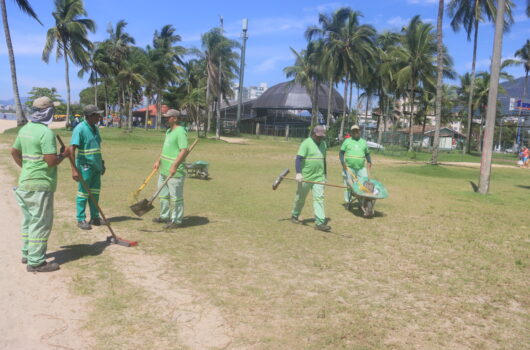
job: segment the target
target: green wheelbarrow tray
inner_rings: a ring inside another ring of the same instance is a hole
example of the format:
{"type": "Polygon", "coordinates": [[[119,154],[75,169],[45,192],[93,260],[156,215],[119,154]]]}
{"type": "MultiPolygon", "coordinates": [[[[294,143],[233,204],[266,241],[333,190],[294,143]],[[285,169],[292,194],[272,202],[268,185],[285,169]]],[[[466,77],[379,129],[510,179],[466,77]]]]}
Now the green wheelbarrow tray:
{"type": "Polygon", "coordinates": [[[384,185],[380,182],[374,179],[370,179],[361,177],[358,177],[358,182],[354,182],[351,186],[354,193],[358,196],[374,199],[383,199],[388,197],[388,192],[384,185]],[[364,191],[359,188],[359,182],[365,184],[364,183],[369,180],[374,186],[373,195],[364,191]]]}
{"type": "Polygon", "coordinates": [[[208,167],[209,163],[208,162],[199,160],[192,163],[187,163],[185,164],[186,168],[203,168],[208,167]]]}

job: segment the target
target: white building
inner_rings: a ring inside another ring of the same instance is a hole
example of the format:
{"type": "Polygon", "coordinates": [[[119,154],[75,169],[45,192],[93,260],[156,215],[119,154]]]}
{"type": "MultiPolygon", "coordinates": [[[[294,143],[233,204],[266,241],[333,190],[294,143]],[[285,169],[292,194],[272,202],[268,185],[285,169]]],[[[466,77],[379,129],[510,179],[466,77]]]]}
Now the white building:
{"type": "MultiPolygon", "coordinates": [[[[245,101],[251,99],[255,99],[262,95],[268,88],[268,84],[266,83],[261,83],[257,86],[243,87],[243,100],[245,101]]],[[[237,84],[232,84],[232,90],[234,94],[234,100],[238,100],[239,89],[239,85],[237,84]]]]}

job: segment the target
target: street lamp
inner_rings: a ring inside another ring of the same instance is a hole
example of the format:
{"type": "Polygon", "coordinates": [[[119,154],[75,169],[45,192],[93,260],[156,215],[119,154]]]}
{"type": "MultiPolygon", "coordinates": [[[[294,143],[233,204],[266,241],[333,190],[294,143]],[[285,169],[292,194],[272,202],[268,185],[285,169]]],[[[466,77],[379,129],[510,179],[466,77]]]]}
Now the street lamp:
{"type": "Polygon", "coordinates": [[[236,126],[236,130],[238,137],[240,134],[240,125],[242,105],[243,88],[244,80],[245,53],[246,45],[246,41],[248,38],[247,34],[248,26],[248,19],[244,18],[242,22],[242,33],[241,35],[242,41],[241,58],[239,74],[239,85],[237,115],[236,126]]]}

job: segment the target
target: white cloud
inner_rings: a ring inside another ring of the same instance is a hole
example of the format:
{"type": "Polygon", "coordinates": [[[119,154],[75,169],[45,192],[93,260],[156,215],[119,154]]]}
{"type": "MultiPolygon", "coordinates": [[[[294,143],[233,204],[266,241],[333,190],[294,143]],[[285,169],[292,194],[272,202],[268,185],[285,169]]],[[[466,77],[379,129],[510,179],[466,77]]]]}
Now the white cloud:
{"type": "Polygon", "coordinates": [[[278,69],[278,64],[284,61],[293,60],[295,59],[293,58],[289,58],[282,56],[276,56],[267,59],[263,61],[255,67],[254,71],[258,73],[262,73],[270,71],[274,71],[278,69]]]}
{"type": "MultiPolygon", "coordinates": [[[[481,59],[476,61],[476,70],[485,69],[489,69],[491,65],[491,59],[487,58],[489,59],[481,59]]],[[[472,66],[472,62],[470,61],[466,63],[466,68],[467,70],[471,70],[472,66]]]]}
{"type": "Polygon", "coordinates": [[[410,19],[406,18],[402,18],[401,16],[391,17],[387,22],[388,24],[394,27],[402,27],[409,23],[410,19]]]}
{"type": "MultiPolygon", "coordinates": [[[[11,37],[12,37],[13,48],[15,55],[41,55],[44,47],[46,38],[45,34],[22,34],[12,33],[11,37]]],[[[7,48],[4,44],[0,46],[0,55],[7,55],[7,48]]],[[[3,39],[1,43],[6,43],[3,39]]]]}
{"type": "Polygon", "coordinates": [[[346,7],[351,5],[341,2],[330,2],[328,3],[324,3],[316,6],[308,7],[304,8],[303,11],[306,12],[312,12],[325,13],[332,12],[342,7],[346,7]]]}
{"type": "Polygon", "coordinates": [[[514,16],[514,22],[517,23],[523,22],[528,20],[530,18],[524,14],[522,14],[514,16]]]}

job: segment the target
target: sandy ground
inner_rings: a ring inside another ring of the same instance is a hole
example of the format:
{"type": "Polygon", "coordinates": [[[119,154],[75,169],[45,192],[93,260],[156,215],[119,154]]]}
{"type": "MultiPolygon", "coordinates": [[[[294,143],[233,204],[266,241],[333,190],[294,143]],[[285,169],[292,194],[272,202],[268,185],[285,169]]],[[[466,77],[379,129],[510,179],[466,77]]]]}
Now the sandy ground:
{"type": "MultiPolygon", "coordinates": [[[[17,120],[6,120],[0,119],[0,133],[2,133],[6,130],[11,128],[15,128],[17,126],[16,121],[17,120]]],[[[48,126],[52,129],[55,129],[60,128],[65,126],[65,122],[63,121],[61,122],[54,122],[48,126]]]]}
{"type": "MultiPolygon", "coordinates": [[[[80,329],[85,314],[83,302],[69,293],[68,288],[69,275],[65,270],[49,273],[30,273],[26,271],[26,266],[21,263],[21,251],[20,230],[21,212],[15,200],[11,184],[13,179],[7,170],[9,159],[5,156],[6,145],[0,147],[3,154],[0,158],[0,175],[3,180],[0,189],[0,224],[2,235],[2,244],[0,244],[0,307],[2,314],[0,321],[0,349],[24,350],[35,349],[43,350],[70,349],[80,350],[89,348],[89,342],[85,333],[80,329]]],[[[53,240],[53,232],[50,239],[53,240]]]]}
{"type": "MultiPolygon", "coordinates": [[[[2,227],[3,241],[0,247],[0,263],[2,267],[0,274],[0,309],[3,314],[0,318],[0,349],[21,350],[32,349],[45,350],[52,349],[83,350],[92,349],[93,342],[89,334],[82,329],[90,306],[81,298],[68,292],[71,278],[65,265],[60,271],[49,273],[28,273],[25,266],[21,262],[21,252],[20,229],[21,213],[14,196],[12,186],[14,179],[8,169],[12,164],[7,151],[8,145],[0,143],[0,175],[4,180],[0,191],[0,227],[2,227]]],[[[169,274],[163,263],[158,258],[134,249],[126,250],[117,246],[116,249],[107,249],[107,254],[111,254],[126,276],[130,276],[129,281],[147,291],[153,296],[148,302],[151,308],[158,308],[166,319],[170,319],[178,330],[179,340],[186,348],[199,350],[206,349],[225,349],[233,342],[233,330],[222,315],[221,310],[210,304],[208,300],[191,290],[182,287],[179,279],[169,274]]],[[[103,227],[86,234],[88,236],[106,233],[103,227]]],[[[56,200],[56,210],[61,204],[56,200]]],[[[53,231],[49,241],[54,241],[53,231]]],[[[55,252],[48,250],[48,254],[55,252]]]]}

